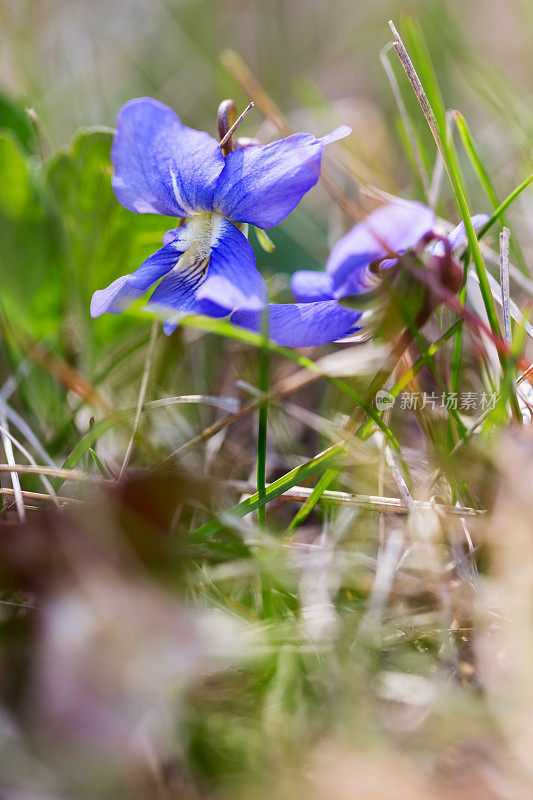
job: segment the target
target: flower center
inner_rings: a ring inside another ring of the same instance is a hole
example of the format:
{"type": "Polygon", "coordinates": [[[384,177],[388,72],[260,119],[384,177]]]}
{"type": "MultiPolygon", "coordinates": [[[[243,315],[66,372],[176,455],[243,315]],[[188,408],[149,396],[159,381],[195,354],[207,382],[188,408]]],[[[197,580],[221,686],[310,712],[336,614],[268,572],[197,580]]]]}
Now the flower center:
{"type": "Polygon", "coordinates": [[[220,224],[223,219],[222,215],[211,212],[203,212],[193,216],[187,224],[186,244],[187,248],[174,267],[173,270],[195,287],[200,285],[206,279],[212,247],[217,238],[220,224]]]}
{"type": "Polygon", "coordinates": [[[188,249],[198,258],[205,258],[209,256],[213,244],[217,236],[219,226],[223,218],[221,214],[210,212],[203,212],[192,216],[187,225],[187,241],[188,249]]]}

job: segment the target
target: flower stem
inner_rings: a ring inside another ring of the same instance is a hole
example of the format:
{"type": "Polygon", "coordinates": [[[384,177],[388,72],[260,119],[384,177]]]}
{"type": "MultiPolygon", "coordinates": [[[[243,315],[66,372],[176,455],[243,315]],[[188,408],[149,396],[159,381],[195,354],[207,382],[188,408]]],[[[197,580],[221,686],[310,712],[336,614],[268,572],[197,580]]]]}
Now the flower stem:
{"type": "Polygon", "coordinates": [[[268,415],[268,401],[266,397],[269,386],[269,354],[266,345],[268,338],[268,313],[263,313],[262,330],[264,345],[259,349],[258,370],[258,387],[264,399],[259,408],[257,455],[257,492],[263,503],[257,510],[258,524],[264,528],[266,522],[266,506],[265,502],[266,480],[266,462],[268,415]]]}
{"type": "MultiPolygon", "coordinates": [[[[236,517],[241,518],[257,509],[262,504],[278,497],[288,490],[320,471],[331,467],[335,464],[339,464],[346,446],[346,439],[337,444],[332,445],[310,460],[293,469],[267,486],[264,498],[260,498],[258,493],[247,498],[231,508],[227,513],[236,517]]],[[[402,378],[391,389],[391,394],[396,397],[422,368],[425,364],[428,357],[432,357],[443,344],[460,329],[463,320],[459,319],[437,341],[433,343],[402,378]]],[[[192,535],[195,540],[204,540],[216,533],[223,527],[223,523],[215,517],[195,530],[192,535]]],[[[371,416],[369,420],[363,421],[355,435],[359,438],[369,435],[376,420],[371,416]]],[[[321,498],[316,497],[315,504],[321,498]]],[[[382,412],[377,412],[378,417],[382,412]]]]}

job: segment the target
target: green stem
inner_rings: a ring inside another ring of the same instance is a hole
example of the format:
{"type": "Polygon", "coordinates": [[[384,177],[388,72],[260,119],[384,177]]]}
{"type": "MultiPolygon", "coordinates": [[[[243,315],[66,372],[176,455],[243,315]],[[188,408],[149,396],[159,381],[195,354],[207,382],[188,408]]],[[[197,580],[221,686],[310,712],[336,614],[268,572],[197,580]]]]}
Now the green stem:
{"type": "Polygon", "coordinates": [[[268,341],[268,314],[264,313],[262,329],[264,344],[259,350],[258,371],[258,388],[265,399],[261,404],[259,408],[257,453],[257,493],[262,503],[257,510],[258,524],[264,528],[266,521],[266,466],[267,444],[268,410],[268,402],[266,398],[269,386],[269,354],[266,345],[268,341]]]}

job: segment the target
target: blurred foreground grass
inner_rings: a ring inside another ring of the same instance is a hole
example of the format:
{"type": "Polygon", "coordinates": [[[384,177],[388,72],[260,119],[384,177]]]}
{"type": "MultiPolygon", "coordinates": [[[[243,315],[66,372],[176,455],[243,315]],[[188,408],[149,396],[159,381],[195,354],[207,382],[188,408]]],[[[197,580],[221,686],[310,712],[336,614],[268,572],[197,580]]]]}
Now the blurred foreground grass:
{"type": "MultiPolygon", "coordinates": [[[[301,488],[268,504],[266,529],[226,511],[255,490],[257,339],[220,322],[191,319],[166,339],[139,307],[126,315],[89,320],[90,295],[154,251],[173,221],[130,214],[115,201],[110,184],[110,128],[73,131],[78,123],[112,123],[119,104],[146,92],[172,104],[188,124],[213,130],[218,100],[231,95],[244,106],[246,74],[236,57],[218,52],[236,44],[294,127],[321,133],[341,119],[356,131],[327,168],[352,201],[365,211],[391,194],[434,202],[440,216],[454,225],[460,218],[427,127],[393,51],[388,54],[406,110],[402,119],[379,62],[379,49],[388,42],[386,20],[401,4],[235,3],[130,3],[15,3],[1,11],[14,34],[5,55],[11,86],[25,89],[26,103],[6,88],[0,102],[0,322],[0,428],[4,453],[2,470],[0,719],[2,798],[180,797],[447,798],[526,798],[531,796],[533,560],[529,506],[533,459],[526,379],[521,383],[523,426],[512,420],[508,401],[527,339],[525,321],[515,314],[513,352],[502,377],[496,346],[485,333],[463,322],[427,359],[432,369],[413,367],[457,317],[441,308],[394,370],[410,392],[500,393],[497,407],[471,431],[480,409],[402,408],[399,403],[382,417],[399,445],[405,468],[378,432],[349,446],[333,489],[296,533],[287,529],[306,494],[301,488]],[[147,368],[151,377],[128,473],[116,481],[132,434],[142,375],[147,368]],[[36,127],[23,108],[34,104],[42,123],[36,127]]],[[[505,12],[488,2],[464,9],[474,27],[442,3],[421,3],[421,20],[402,18],[405,41],[435,106],[440,103],[426,42],[447,109],[460,107],[474,136],[469,155],[455,131],[454,144],[472,211],[489,213],[531,174],[532,111],[528,100],[530,8],[518,2],[505,12]],[[499,64],[487,58],[487,19],[498,19],[499,64]],[[516,81],[499,68],[509,53],[516,81]]],[[[339,439],[356,391],[363,395],[384,354],[367,343],[349,343],[290,356],[278,348],[270,353],[271,386],[280,392],[269,405],[268,480],[272,482],[339,439]],[[313,374],[305,357],[349,388],[313,374]]],[[[353,223],[321,189],[272,234],[277,250],[269,255],[251,238],[274,295],[287,296],[287,274],[300,267],[322,265],[332,242],[353,223]]],[[[529,317],[532,195],[525,190],[504,212],[514,243],[511,297],[529,317]]],[[[497,282],[500,217],[482,243],[483,263],[497,282]]],[[[262,120],[260,107],[246,122],[246,132],[275,138],[275,119],[262,120]]],[[[474,277],[464,297],[468,311],[489,324],[474,277]]]]}

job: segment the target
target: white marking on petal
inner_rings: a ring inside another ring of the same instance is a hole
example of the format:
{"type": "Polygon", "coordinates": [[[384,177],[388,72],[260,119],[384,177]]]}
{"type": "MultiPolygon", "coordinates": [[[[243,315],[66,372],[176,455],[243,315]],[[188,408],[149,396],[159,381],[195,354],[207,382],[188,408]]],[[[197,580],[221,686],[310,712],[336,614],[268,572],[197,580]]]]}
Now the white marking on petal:
{"type": "Polygon", "coordinates": [[[184,210],[188,210],[188,205],[183,198],[178,186],[177,180],[177,176],[174,169],[170,168],[170,173],[174,194],[176,201],[177,205],[184,210]]]}

